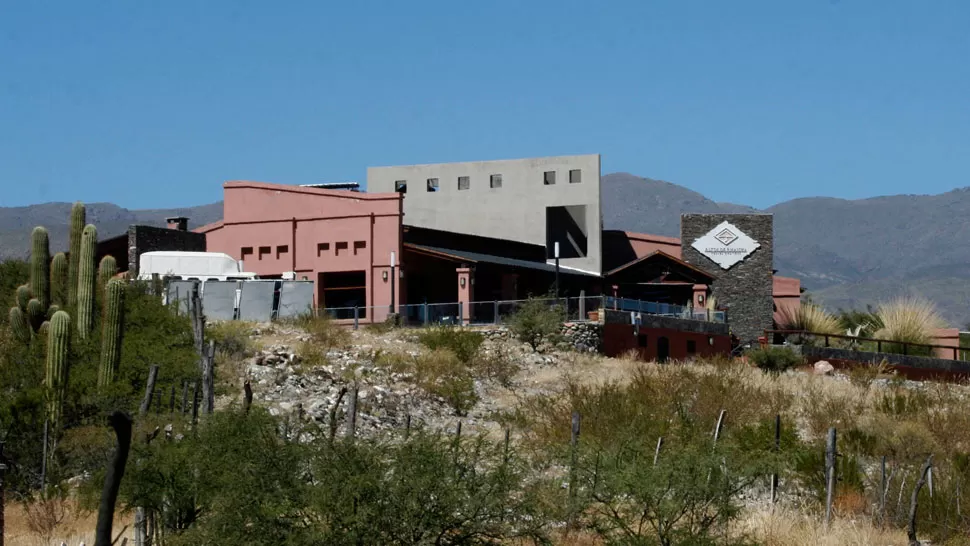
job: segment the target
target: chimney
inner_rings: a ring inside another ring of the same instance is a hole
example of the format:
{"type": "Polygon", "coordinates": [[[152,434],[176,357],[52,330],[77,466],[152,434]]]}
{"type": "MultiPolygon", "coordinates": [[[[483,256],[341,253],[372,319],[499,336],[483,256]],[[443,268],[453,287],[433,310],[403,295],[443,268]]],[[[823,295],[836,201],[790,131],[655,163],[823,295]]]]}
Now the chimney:
{"type": "Polygon", "coordinates": [[[179,231],[187,231],[188,217],[170,217],[166,219],[168,229],[173,229],[179,231]]]}

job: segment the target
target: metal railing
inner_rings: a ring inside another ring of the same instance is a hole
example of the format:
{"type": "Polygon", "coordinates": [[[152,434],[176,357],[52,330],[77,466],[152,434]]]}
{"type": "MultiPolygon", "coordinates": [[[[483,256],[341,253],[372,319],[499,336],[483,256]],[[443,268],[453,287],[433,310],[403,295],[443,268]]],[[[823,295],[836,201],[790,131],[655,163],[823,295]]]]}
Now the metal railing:
{"type": "Polygon", "coordinates": [[[965,360],[961,357],[966,348],[931,344],[924,344],[836,334],[827,334],[817,333],[801,330],[765,330],[765,340],[770,340],[773,336],[778,336],[787,341],[791,337],[798,341],[799,336],[807,337],[813,340],[821,340],[825,348],[836,348],[867,352],[898,354],[906,356],[926,356],[940,358],[937,354],[952,354],[955,361],[965,360]]]}
{"type": "MultiPolygon", "coordinates": [[[[396,306],[401,324],[409,326],[470,324],[475,325],[498,325],[504,323],[528,301],[542,302],[560,308],[565,322],[577,322],[588,321],[590,312],[605,309],[709,322],[724,323],[726,319],[725,312],[691,308],[678,305],[607,296],[583,296],[574,297],[509,300],[476,301],[465,304],[461,302],[408,304],[396,306]]],[[[361,323],[383,322],[391,313],[390,306],[380,306],[325,308],[317,309],[318,314],[326,313],[332,318],[353,323],[357,327],[361,323]]]]}

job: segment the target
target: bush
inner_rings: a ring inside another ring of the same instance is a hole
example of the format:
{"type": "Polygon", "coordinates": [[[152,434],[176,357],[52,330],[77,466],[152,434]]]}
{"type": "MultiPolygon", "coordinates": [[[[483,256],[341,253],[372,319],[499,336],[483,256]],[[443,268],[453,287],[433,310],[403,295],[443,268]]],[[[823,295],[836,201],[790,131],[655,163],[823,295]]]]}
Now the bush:
{"type": "Polygon", "coordinates": [[[558,343],[562,336],[562,326],[565,321],[566,315],[565,311],[559,303],[550,303],[549,300],[530,298],[507,321],[508,326],[517,339],[530,345],[535,352],[544,343],[558,343]]]}
{"type": "Polygon", "coordinates": [[[321,346],[326,350],[347,348],[350,344],[351,340],[351,334],[349,330],[339,325],[328,315],[325,313],[318,316],[306,315],[297,320],[297,324],[301,327],[305,329],[310,336],[312,342],[321,346]]]}
{"type": "Polygon", "coordinates": [[[447,349],[451,351],[463,362],[468,363],[475,357],[485,338],[481,333],[462,328],[448,327],[435,327],[422,330],[418,335],[419,342],[432,350],[447,349]]]}
{"type": "Polygon", "coordinates": [[[414,373],[417,384],[426,391],[442,398],[455,410],[457,416],[465,415],[479,400],[474,387],[474,380],[467,365],[463,362],[451,351],[447,349],[438,349],[416,358],[414,362],[414,373]]]}
{"type": "Polygon", "coordinates": [[[782,329],[804,331],[819,334],[830,334],[837,335],[845,333],[839,320],[825,311],[822,307],[810,302],[803,302],[796,308],[784,306],[780,307],[781,324],[778,324],[782,329]]]}
{"type": "Polygon", "coordinates": [[[206,338],[214,340],[217,349],[230,358],[242,358],[250,355],[256,346],[252,339],[254,328],[250,322],[230,320],[210,323],[206,323],[206,338]]]}
{"type": "MultiPolygon", "coordinates": [[[[936,339],[936,330],[946,326],[933,304],[927,300],[916,298],[900,298],[878,307],[878,314],[883,326],[875,334],[875,338],[902,343],[925,344],[933,344],[936,339]]],[[[905,348],[901,345],[887,344],[882,344],[883,352],[902,353],[905,348]]],[[[927,354],[931,352],[929,348],[915,347],[907,347],[907,354],[927,354]]]]}
{"type": "Polygon", "coordinates": [[[789,348],[772,346],[764,348],[758,348],[750,350],[745,353],[749,360],[755,364],[760,369],[767,372],[776,373],[780,373],[796,367],[803,363],[802,357],[789,348]]]}

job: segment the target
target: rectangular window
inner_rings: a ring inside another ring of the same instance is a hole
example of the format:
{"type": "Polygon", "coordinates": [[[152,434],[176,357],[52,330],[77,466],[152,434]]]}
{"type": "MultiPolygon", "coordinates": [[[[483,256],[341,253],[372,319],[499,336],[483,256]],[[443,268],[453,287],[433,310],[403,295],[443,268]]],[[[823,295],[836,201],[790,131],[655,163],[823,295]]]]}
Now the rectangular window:
{"type": "Polygon", "coordinates": [[[396,180],[394,187],[396,192],[403,194],[407,192],[407,180],[396,180]]]}
{"type": "Polygon", "coordinates": [[[577,169],[569,170],[569,183],[581,183],[581,170],[577,169]]]}
{"type": "Polygon", "coordinates": [[[470,187],[470,176],[459,176],[458,179],[458,190],[468,190],[470,187]]]}
{"type": "Polygon", "coordinates": [[[427,192],[437,192],[439,188],[439,182],[438,178],[428,178],[427,181],[427,192]]]}
{"type": "Polygon", "coordinates": [[[348,248],[348,243],[346,242],[337,242],[335,245],[335,256],[339,256],[341,251],[341,250],[346,251],[348,248]]]}
{"type": "Polygon", "coordinates": [[[502,188],[502,174],[494,174],[490,176],[490,188],[502,188]]]}
{"type": "Polygon", "coordinates": [[[355,241],[354,244],[353,249],[354,255],[358,255],[358,251],[361,251],[366,248],[366,241],[355,241]]]}
{"type": "Polygon", "coordinates": [[[241,249],[241,259],[244,260],[252,256],[254,252],[252,247],[244,247],[242,248],[241,249]]]}
{"type": "Polygon", "coordinates": [[[267,257],[271,256],[272,248],[269,246],[260,246],[258,250],[258,260],[263,260],[264,256],[267,257]]]}
{"type": "Polygon", "coordinates": [[[687,340],[686,345],[687,354],[691,355],[696,354],[696,341],[694,340],[687,340]]]}
{"type": "Polygon", "coordinates": [[[647,347],[648,341],[647,335],[645,334],[640,334],[636,337],[638,337],[638,346],[641,347],[647,347]]]}
{"type": "Polygon", "coordinates": [[[543,177],[544,185],[554,185],[556,182],[556,171],[545,171],[543,177]]]}
{"type": "Polygon", "coordinates": [[[324,253],[329,252],[330,247],[330,243],[318,243],[317,246],[317,253],[318,257],[322,256],[324,253]]]}
{"type": "Polygon", "coordinates": [[[288,254],[288,245],[280,245],[276,247],[276,258],[279,259],[287,254],[288,254]]]}

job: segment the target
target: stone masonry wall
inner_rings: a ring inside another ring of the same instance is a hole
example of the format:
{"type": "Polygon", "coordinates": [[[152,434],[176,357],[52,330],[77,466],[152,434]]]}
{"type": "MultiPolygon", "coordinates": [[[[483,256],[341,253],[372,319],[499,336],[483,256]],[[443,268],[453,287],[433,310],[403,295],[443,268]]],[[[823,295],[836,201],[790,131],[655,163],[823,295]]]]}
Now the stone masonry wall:
{"type": "Polygon", "coordinates": [[[718,306],[727,308],[731,332],[743,342],[754,341],[768,329],[773,328],[773,216],[769,214],[684,214],[681,219],[682,256],[685,261],[709,272],[716,278],[711,289],[718,306]],[[744,260],[725,270],[692,247],[692,243],[724,221],[728,221],[760,244],[759,248],[744,260]]]}
{"type": "Polygon", "coordinates": [[[142,253],[153,251],[181,251],[206,252],[206,234],[149,226],[131,225],[128,231],[128,249],[129,275],[135,277],[138,273],[138,264],[142,253]]]}

